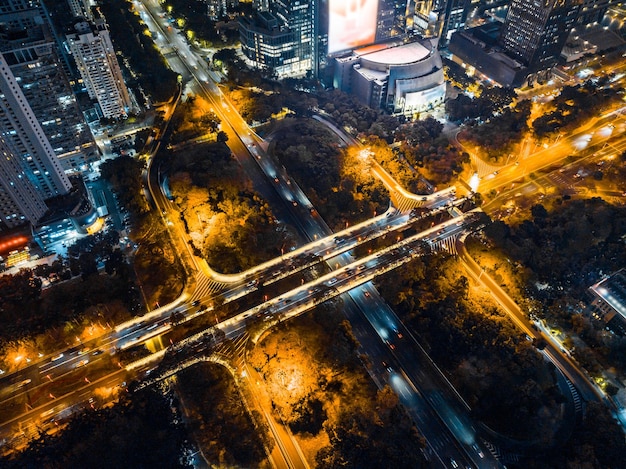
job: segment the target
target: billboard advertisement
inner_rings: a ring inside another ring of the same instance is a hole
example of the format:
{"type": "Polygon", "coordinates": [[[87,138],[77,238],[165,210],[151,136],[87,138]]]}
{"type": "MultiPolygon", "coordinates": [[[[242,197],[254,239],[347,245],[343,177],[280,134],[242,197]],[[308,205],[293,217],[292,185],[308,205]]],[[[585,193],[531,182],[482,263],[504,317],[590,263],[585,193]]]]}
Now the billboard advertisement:
{"type": "Polygon", "coordinates": [[[376,35],[376,31],[378,8],[378,0],[329,0],[329,20],[328,43],[328,52],[332,53],[374,43],[376,35]]]}

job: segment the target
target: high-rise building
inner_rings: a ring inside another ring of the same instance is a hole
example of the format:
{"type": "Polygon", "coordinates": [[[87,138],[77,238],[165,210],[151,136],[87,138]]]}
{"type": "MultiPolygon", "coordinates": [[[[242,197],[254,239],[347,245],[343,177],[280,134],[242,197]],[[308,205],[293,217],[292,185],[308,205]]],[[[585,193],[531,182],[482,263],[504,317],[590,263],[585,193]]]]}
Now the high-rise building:
{"type": "Polygon", "coordinates": [[[34,113],[16,79],[6,62],[4,56],[0,53],[0,140],[0,215],[5,226],[12,227],[28,222],[36,223],[48,210],[43,200],[68,193],[72,186],[34,113]]]}
{"type": "MultiPolygon", "coordinates": [[[[0,51],[23,93],[26,100],[40,125],[62,166],[67,171],[80,171],[87,165],[98,160],[99,154],[91,133],[78,106],[66,73],[66,65],[52,31],[52,25],[38,0],[3,0],[0,7],[0,51]]],[[[15,130],[0,123],[0,132],[6,134],[15,130]]]]}
{"type": "Polygon", "coordinates": [[[564,44],[576,20],[582,0],[512,0],[501,34],[500,42],[507,54],[520,62],[532,72],[549,69],[556,63],[564,44]]]}
{"type": "Polygon", "coordinates": [[[131,100],[119,66],[106,24],[103,19],[98,18],[93,25],[84,21],[75,25],[75,33],[67,36],[67,43],[73,55],[84,84],[91,99],[96,100],[104,117],[109,118],[118,118],[126,116],[131,106],[131,100]]]}
{"type": "Polygon", "coordinates": [[[406,33],[408,4],[407,0],[379,0],[376,33],[376,41],[379,41],[404,35],[406,33]]]}
{"type": "Polygon", "coordinates": [[[69,6],[73,16],[76,17],[83,17],[89,19],[94,19],[91,11],[92,5],[92,0],[67,0],[69,6]]]}
{"type": "Polygon", "coordinates": [[[610,6],[618,4],[617,0],[582,0],[577,20],[577,24],[586,27],[601,23],[610,6]]]}
{"type": "MultiPolygon", "coordinates": [[[[494,20],[469,29],[458,31],[452,35],[448,47],[453,59],[464,66],[491,79],[504,86],[517,87],[537,81],[541,82],[549,77],[552,69],[558,61],[568,37],[575,25],[583,0],[511,0],[503,20],[499,7],[492,11],[494,20]]],[[[493,2],[484,2],[483,8],[493,2]]]]}
{"type": "Polygon", "coordinates": [[[271,0],[269,4],[269,10],[257,12],[251,17],[242,17],[239,21],[242,52],[253,66],[271,71],[280,78],[290,76],[303,76],[310,72],[314,72],[316,60],[317,42],[316,0],[271,0]]]}
{"type": "Polygon", "coordinates": [[[471,0],[419,0],[415,2],[413,14],[413,24],[412,29],[416,31],[423,36],[428,37],[437,37],[440,41],[440,45],[445,45],[449,40],[452,33],[456,31],[464,28],[467,17],[471,9],[471,0]]]}

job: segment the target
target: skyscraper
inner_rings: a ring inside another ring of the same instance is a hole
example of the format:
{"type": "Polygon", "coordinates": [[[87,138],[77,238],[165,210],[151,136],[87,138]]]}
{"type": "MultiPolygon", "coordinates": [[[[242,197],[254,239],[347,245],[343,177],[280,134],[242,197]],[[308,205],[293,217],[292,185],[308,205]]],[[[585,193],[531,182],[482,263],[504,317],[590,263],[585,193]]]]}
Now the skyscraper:
{"type": "MultiPolygon", "coordinates": [[[[91,133],[78,106],[66,73],[66,66],[52,31],[52,25],[38,0],[2,0],[0,11],[0,51],[9,67],[61,164],[65,170],[80,171],[85,165],[98,160],[99,154],[91,133]]],[[[5,133],[13,131],[11,127],[0,126],[0,132],[5,133]]]]}
{"type": "Polygon", "coordinates": [[[27,221],[36,222],[46,213],[45,199],[68,193],[72,187],[60,164],[50,144],[17,81],[6,62],[4,56],[0,53],[0,140],[0,214],[3,224],[9,227],[20,225],[27,221]]]}
{"type": "Polygon", "coordinates": [[[66,174],[67,170],[79,170],[82,165],[98,159],[98,153],[90,132],[77,105],[64,69],[65,63],[61,59],[48,17],[37,0],[2,0],[0,11],[0,228],[17,226],[26,222],[36,223],[47,210],[45,200],[69,193],[73,187],[66,174]]]}
{"type": "Polygon", "coordinates": [[[519,61],[532,72],[548,69],[555,64],[566,40],[577,18],[582,0],[512,0],[500,37],[500,42],[506,53],[519,61]]]}
{"type": "Polygon", "coordinates": [[[75,25],[76,33],[67,36],[67,41],[89,95],[93,99],[97,101],[104,117],[109,118],[125,117],[131,105],[131,100],[120,69],[105,21],[99,18],[93,25],[87,22],[81,22],[75,25]]]}
{"type": "Polygon", "coordinates": [[[452,33],[463,28],[471,7],[471,0],[419,0],[415,2],[413,24],[413,29],[427,37],[436,37],[440,38],[440,44],[447,44],[452,33]]]}
{"type": "Polygon", "coordinates": [[[242,52],[253,66],[270,70],[279,77],[294,76],[302,76],[310,72],[315,73],[315,60],[317,48],[317,0],[271,0],[268,11],[258,11],[251,17],[241,17],[239,21],[240,38],[242,47],[242,52]]]}
{"type": "Polygon", "coordinates": [[[91,12],[91,4],[90,0],[67,0],[69,6],[73,16],[76,17],[82,17],[90,19],[94,18],[91,12]]]}
{"type": "Polygon", "coordinates": [[[617,0],[582,0],[577,20],[577,24],[583,26],[591,26],[602,21],[610,6],[616,4],[617,0]]]}

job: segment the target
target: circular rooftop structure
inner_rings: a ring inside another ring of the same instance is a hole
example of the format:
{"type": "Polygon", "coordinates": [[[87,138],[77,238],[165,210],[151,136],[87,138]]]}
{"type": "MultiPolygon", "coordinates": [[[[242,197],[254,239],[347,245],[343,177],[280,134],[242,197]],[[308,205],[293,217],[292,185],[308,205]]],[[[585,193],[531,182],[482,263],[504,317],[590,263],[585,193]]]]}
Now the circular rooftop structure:
{"type": "Polygon", "coordinates": [[[391,66],[398,65],[406,65],[422,61],[430,56],[431,51],[419,42],[414,42],[393,47],[383,46],[373,46],[359,49],[355,51],[355,55],[359,56],[363,60],[367,61],[367,63],[391,66]]]}

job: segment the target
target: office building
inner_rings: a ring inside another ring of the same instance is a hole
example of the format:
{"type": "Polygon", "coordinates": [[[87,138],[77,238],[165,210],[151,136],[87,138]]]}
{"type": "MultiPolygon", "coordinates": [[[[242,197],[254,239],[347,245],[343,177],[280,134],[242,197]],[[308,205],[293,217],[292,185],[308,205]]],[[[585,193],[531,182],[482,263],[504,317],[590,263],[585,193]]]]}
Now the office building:
{"type": "Polygon", "coordinates": [[[419,0],[415,2],[415,7],[413,13],[413,24],[412,29],[424,37],[439,38],[441,46],[447,44],[453,32],[463,29],[472,5],[470,0],[419,0]]]}
{"type": "Polygon", "coordinates": [[[595,26],[602,22],[608,10],[613,5],[619,3],[615,0],[583,0],[579,10],[578,17],[576,21],[577,27],[587,28],[595,26]]]}
{"type": "Polygon", "coordinates": [[[518,87],[535,80],[542,81],[548,77],[551,69],[557,62],[568,37],[574,26],[582,0],[512,0],[503,23],[494,21],[452,34],[448,48],[454,60],[504,86],[511,87],[518,87]]]}
{"type": "MultiPolygon", "coordinates": [[[[67,67],[54,36],[51,24],[38,0],[5,0],[0,9],[0,51],[13,76],[21,89],[24,96],[65,171],[83,171],[90,163],[99,160],[99,154],[91,133],[78,106],[66,73],[67,67]]],[[[9,134],[14,131],[11,123],[2,123],[0,127],[0,133],[9,134]]]]}
{"type": "Polygon", "coordinates": [[[243,17],[239,19],[240,40],[242,47],[242,51],[251,66],[269,71],[279,78],[304,76],[309,73],[314,73],[316,52],[318,47],[316,39],[316,0],[275,0],[270,2],[268,11],[258,11],[251,17],[243,17]]]}
{"type": "Polygon", "coordinates": [[[74,58],[81,77],[91,99],[96,100],[104,118],[125,118],[132,104],[115,53],[106,24],[103,19],[99,18],[93,24],[86,22],[80,22],[75,25],[75,33],[67,35],[67,43],[74,58]]]}
{"type": "Polygon", "coordinates": [[[29,104],[16,79],[12,73],[3,55],[0,54],[0,213],[2,223],[9,228],[22,224],[28,221],[35,223],[46,213],[47,207],[44,200],[55,196],[67,194],[72,186],[29,104]]]}
{"type": "Polygon", "coordinates": [[[409,2],[400,0],[379,0],[376,31],[376,41],[383,41],[391,38],[403,36],[407,30],[407,15],[409,2]]]}
{"type": "Polygon", "coordinates": [[[512,0],[501,34],[500,42],[507,54],[520,62],[532,72],[543,71],[555,65],[567,38],[573,27],[578,15],[578,11],[582,0],[512,0]]]}
{"type": "Polygon", "coordinates": [[[91,0],[66,0],[69,6],[73,16],[78,18],[83,17],[89,19],[93,19],[93,15],[90,9],[94,6],[91,0]]]}

